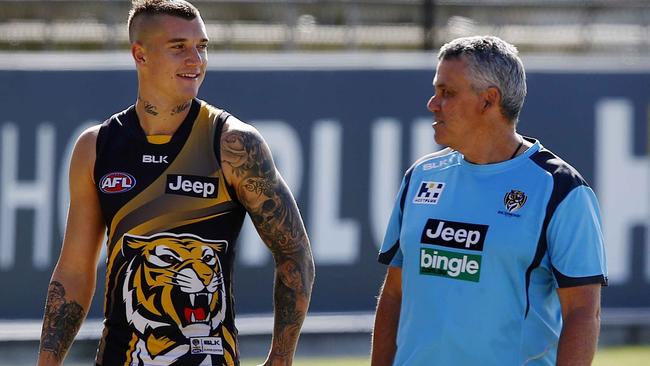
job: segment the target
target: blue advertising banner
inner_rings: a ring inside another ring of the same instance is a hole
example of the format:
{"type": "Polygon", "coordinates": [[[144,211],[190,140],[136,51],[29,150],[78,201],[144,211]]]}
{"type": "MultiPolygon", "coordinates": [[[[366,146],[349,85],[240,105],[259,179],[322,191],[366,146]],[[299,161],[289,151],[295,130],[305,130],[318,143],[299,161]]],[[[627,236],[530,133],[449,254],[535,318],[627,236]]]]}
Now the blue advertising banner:
{"type": "MultiPolygon", "coordinates": [[[[373,311],[385,269],[375,258],[402,174],[416,158],[439,147],[434,142],[430,114],[426,109],[434,73],[433,66],[420,69],[379,68],[365,69],[293,69],[210,70],[198,97],[224,109],[259,128],[273,151],[277,165],[298,200],[312,243],[317,269],[311,312],[373,311]]],[[[0,287],[4,296],[0,304],[0,319],[34,319],[42,316],[47,286],[61,247],[67,207],[67,168],[74,141],[85,127],[101,122],[134,102],[137,91],[135,70],[0,70],[0,243],[0,287]]],[[[603,292],[603,307],[650,307],[650,236],[645,233],[650,220],[650,160],[647,155],[650,113],[650,72],[589,72],[528,70],[529,93],[520,119],[519,132],[541,139],[542,143],[577,168],[599,195],[604,220],[610,284],[603,292]]],[[[273,260],[248,223],[239,239],[235,284],[237,313],[264,313],[272,310],[273,260]]],[[[102,317],[104,257],[97,271],[100,275],[90,318],[102,317]]]]}

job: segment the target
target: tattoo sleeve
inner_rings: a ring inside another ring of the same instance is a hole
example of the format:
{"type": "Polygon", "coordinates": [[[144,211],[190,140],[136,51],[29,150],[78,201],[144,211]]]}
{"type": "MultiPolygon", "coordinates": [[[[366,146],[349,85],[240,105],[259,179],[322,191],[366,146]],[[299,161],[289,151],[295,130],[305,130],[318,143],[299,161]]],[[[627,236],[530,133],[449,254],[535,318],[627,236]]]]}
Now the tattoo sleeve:
{"type": "Polygon", "coordinates": [[[291,365],[303,321],[309,305],[314,275],[313,261],[308,239],[301,217],[294,199],[288,188],[277,172],[269,150],[257,133],[253,131],[227,131],[222,137],[222,165],[231,172],[233,185],[240,201],[247,210],[262,239],[272,252],[276,265],[274,296],[275,317],[272,347],[268,363],[276,365],[291,365]]]}
{"type": "Polygon", "coordinates": [[[45,312],[41,337],[40,352],[44,351],[51,352],[57,361],[61,361],[72,343],[76,334],[78,331],[85,316],[85,312],[82,306],[74,301],[66,301],[65,296],[66,291],[64,287],[60,282],[52,281],[49,286],[45,312]]]}

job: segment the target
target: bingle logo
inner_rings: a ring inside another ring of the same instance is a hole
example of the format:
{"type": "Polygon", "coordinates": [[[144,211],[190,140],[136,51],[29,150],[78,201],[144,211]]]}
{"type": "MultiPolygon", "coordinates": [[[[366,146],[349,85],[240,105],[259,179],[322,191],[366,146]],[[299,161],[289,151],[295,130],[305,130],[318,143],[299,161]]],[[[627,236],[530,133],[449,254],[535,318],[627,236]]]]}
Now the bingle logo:
{"type": "Polygon", "coordinates": [[[447,247],[465,249],[478,251],[482,251],[485,239],[489,226],[485,225],[448,221],[432,219],[428,219],[421,236],[421,242],[427,244],[433,244],[447,247]]]}
{"type": "Polygon", "coordinates": [[[136,182],[135,178],[131,175],[127,173],[119,172],[113,172],[105,175],[101,178],[99,186],[101,191],[108,194],[118,193],[122,193],[131,190],[135,186],[136,182]]]}
{"type": "Polygon", "coordinates": [[[203,198],[217,198],[217,193],[218,179],[215,177],[207,177],[188,175],[183,175],[169,174],[167,177],[166,193],[203,198]]]}

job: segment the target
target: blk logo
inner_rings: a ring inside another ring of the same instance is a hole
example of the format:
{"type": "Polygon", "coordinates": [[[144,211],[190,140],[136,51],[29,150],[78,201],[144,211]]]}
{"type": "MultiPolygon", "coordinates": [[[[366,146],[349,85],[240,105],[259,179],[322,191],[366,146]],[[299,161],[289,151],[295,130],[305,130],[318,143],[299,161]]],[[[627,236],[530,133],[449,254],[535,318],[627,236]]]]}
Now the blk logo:
{"type": "Polygon", "coordinates": [[[167,160],[168,156],[144,155],[142,157],[142,162],[145,163],[163,163],[168,164],[167,160]]]}

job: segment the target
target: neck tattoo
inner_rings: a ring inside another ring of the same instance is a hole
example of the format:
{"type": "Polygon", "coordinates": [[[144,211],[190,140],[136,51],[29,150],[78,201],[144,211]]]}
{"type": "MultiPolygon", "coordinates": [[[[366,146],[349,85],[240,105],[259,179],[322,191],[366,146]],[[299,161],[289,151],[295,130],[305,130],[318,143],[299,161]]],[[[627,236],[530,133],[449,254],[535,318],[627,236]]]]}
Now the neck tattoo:
{"type": "Polygon", "coordinates": [[[513,153],[509,160],[515,158],[518,152],[523,145],[524,141],[522,137],[521,140],[517,147],[513,153]]]}
{"type": "Polygon", "coordinates": [[[191,103],[189,102],[182,104],[177,106],[173,108],[171,114],[172,116],[180,113],[184,111],[189,107],[191,103]]]}
{"type": "Polygon", "coordinates": [[[156,110],[158,108],[157,107],[147,101],[143,100],[142,98],[138,96],[138,100],[142,101],[144,105],[144,108],[145,112],[154,116],[156,116],[160,113],[156,110]]]}

